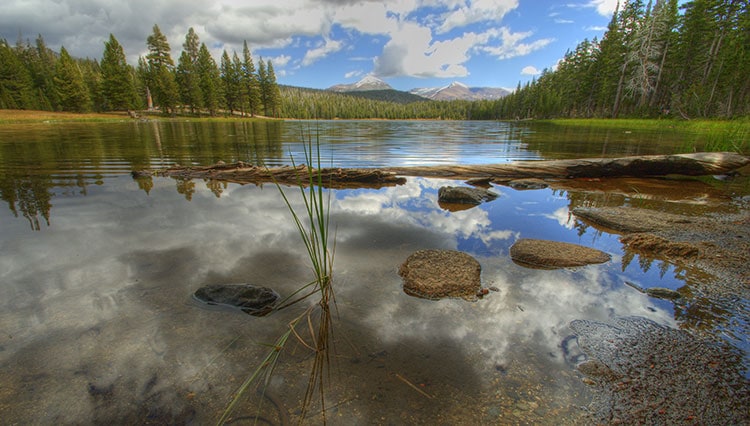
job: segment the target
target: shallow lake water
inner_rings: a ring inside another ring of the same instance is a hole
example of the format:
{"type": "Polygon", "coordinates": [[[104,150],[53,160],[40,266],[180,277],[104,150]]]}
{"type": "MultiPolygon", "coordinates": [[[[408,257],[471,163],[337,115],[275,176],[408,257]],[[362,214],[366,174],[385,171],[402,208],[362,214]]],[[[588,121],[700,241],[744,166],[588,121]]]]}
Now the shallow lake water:
{"type": "MultiPolygon", "coordinates": [[[[133,180],[129,171],[174,164],[211,164],[217,160],[289,165],[289,154],[303,158],[302,138],[320,139],[323,161],[346,167],[496,163],[512,160],[673,153],[685,142],[680,135],[661,136],[620,133],[555,137],[548,128],[526,123],[470,122],[351,122],[45,124],[0,126],[0,167],[5,208],[0,211],[0,413],[6,423],[130,423],[210,424],[216,421],[243,380],[260,364],[274,341],[306,306],[297,306],[263,317],[197,306],[190,296],[201,285],[244,282],[271,287],[286,296],[311,279],[311,270],[288,210],[275,185],[255,186],[160,178],[133,180]]],[[[690,181],[664,191],[636,178],[617,180],[612,187],[522,191],[494,186],[498,199],[467,210],[450,213],[437,204],[437,188],[462,182],[410,177],[406,184],[378,189],[332,190],[330,216],[335,236],[334,282],[336,310],[326,418],[330,424],[574,424],[580,422],[593,395],[574,366],[582,357],[568,324],[574,319],[608,320],[623,316],[642,316],[671,327],[706,327],[747,354],[746,299],[736,306],[694,311],[638,292],[624,281],[644,287],[688,288],[701,275],[625,252],[617,236],[584,226],[569,213],[573,207],[635,204],[692,214],[732,210],[750,191],[720,182],[690,181]],[[498,288],[479,301],[418,299],[404,293],[397,268],[412,252],[424,248],[461,250],[475,257],[482,265],[482,284],[498,288]],[[524,268],[509,260],[509,247],[520,238],[541,238],[595,247],[612,255],[612,262],[574,269],[542,270],[524,268]]],[[[312,352],[292,338],[263,397],[250,391],[240,404],[233,423],[252,424],[257,415],[271,425],[296,421],[307,382],[312,352]]],[[[303,208],[296,188],[285,188],[295,209],[303,208]]],[[[319,403],[306,415],[310,423],[322,422],[319,403]]]]}

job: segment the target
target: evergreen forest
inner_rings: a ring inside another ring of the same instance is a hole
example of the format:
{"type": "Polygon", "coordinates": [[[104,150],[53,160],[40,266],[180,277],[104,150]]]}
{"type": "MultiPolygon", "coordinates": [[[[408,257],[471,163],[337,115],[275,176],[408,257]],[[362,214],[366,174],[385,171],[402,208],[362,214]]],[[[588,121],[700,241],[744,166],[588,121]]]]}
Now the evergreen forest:
{"type": "Polygon", "coordinates": [[[47,47],[41,34],[33,42],[19,38],[14,45],[0,39],[0,109],[15,109],[82,112],[95,112],[154,109],[165,114],[248,116],[258,115],[283,118],[355,119],[362,118],[402,119],[511,119],[579,117],[633,117],[732,118],[750,115],[750,5],[747,0],[694,0],[679,6],[677,0],[625,0],[620,3],[601,39],[585,40],[564,55],[554,69],[545,69],[540,76],[502,99],[489,101],[448,101],[416,100],[403,92],[389,91],[342,93],[278,85],[272,61],[254,61],[246,41],[241,53],[224,51],[217,62],[192,28],[188,29],[178,60],[174,61],[169,41],[156,24],[146,39],[148,53],[135,66],[128,64],[122,47],[112,33],[104,43],[102,59],[75,58],[63,47],[56,53],[47,47]]]}

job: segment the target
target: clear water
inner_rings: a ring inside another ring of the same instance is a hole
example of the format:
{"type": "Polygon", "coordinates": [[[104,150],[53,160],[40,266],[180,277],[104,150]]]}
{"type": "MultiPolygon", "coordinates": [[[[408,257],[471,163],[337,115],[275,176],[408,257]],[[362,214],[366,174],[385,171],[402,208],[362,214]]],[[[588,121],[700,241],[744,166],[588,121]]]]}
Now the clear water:
{"type": "MultiPolygon", "coordinates": [[[[514,160],[601,155],[605,145],[586,138],[543,152],[542,131],[524,123],[367,122],[203,123],[144,123],[12,126],[0,127],[0,165],[3,199],[9,208],[0,211],[0,415],[8,423],[212,423],[218,419],[234,391],[262,360],[271,344],[305,306],[262,317],[204,309],[191,302],[190,294],[203,284],[247,282],[272,287],[284,296],[310,280],[311,271],[287,209],[275,187],[155,178],[146,182],[131,179],[129,171],[172,164],[209,164],[219,160],[288,164],[289,152],[302,159],[301,137],[319,137],[325,157],[338,166],[367,167],[451,163],[494,163],[514,160]]],[[[655,264],[627,256],[616,236],[582,226],[568,212],[580,205],[618,205],[640,202],[666,207],[691,195],[642,189],[644,199],[634,200],[615,191],[591,189],[519,191],[497,186],[498,200],[468,210],[450,213],[437,206],[437,188],[461,182],[411,177],[404,186],[332,191],[331,218],[336,244],[334,278],[338,312],[334,323],[335,343],[330,385],[326,393],[327,419],[330,424],[383,424],[578,423],[592,395],[573,366],[579,359],[568,324],[575,319],[603,320],[636,314],[673,327],[691,321],[673,303],[648,297],[623,282],[676,289],[691,284],[692,276],[668,264],[655,264]],[[473,255],[482,265],[482,284],[500,289],[475,303],[458,300],[428,301],[404,294],[397,268],[413,251],[426,248],[458,249],[473,255]],[[591,246],[612,254],[612,262],[577,269],[535,270],[518,266],[508,258],[509,247],[519,238],[542,238],[591,246]]],[[[258,412],[269,423],[295,422],[307,382],[311,352],[295,341],[284,354],[263,400],[252,391],[239,407],[237,423],[251,424],[258,412]]],[[[711,314],[730,317],[714,326],[739,346],[746,345],[747,325],[732,309],[711,314]]],[[[674,145],[648,146],[639,141],[622,149],[632,153],[673,152],[674,145]]],[[[696,203],[694,215],[725,205],[696,203]]],[[[313,424],[323,420],[315,404],[307,418],[313,424]]],[[[703,190],[719,198],[723,187],[705,185],[703,190]]],[[[296,190],[289,188],[293,206],[302,208],[296,190]]]]}

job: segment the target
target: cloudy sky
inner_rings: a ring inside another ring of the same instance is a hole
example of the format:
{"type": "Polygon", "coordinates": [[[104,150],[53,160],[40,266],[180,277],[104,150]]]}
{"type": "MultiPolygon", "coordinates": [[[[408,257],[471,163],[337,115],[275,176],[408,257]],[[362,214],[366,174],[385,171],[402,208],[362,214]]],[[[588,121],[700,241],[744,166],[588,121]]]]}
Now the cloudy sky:
{"type": "Polygon", "coordinates": [[[112,32],[124,48],[132,65],[146,52],[146,40],[156,23],[168,38],[174,59],[178,58],[188,29],[192,27],[218,60],[223,50],[241,52],[243,39],[247,41],[256,59],[272,60],[279,83],[324,89],[334,84],[354,82],[368,74],[376,75],[398,89],[442,86],[455,80],[471,86],[514,87],[555,64],[562,56],[585,38],[601,37],[616,5],[616,0],[573,0],[569,2],[549,0],[152,0],[4,0],[0,5],[0,37],[12,43],[21,38],[32,42],[40,33],[50,47],[58,51],[62,44],[74,56],[101,59],[104,42],[112,32]]]}

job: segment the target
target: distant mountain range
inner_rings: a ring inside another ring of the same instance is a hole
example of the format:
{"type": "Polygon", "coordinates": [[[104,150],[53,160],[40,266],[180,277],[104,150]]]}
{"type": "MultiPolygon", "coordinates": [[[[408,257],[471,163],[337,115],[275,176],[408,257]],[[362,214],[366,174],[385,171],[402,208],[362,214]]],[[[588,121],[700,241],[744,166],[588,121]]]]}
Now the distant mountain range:
{"type": "MultiPolygon", "coordinates": [[[[435,100],[477,100],[498,99],[509,94],[510,91],[500,88],[478,87],[470,87],[458,82],[454,82],[447,86],[436,88],[416,88],[404,93],[408,93],[419,96],[423,98],[435,100]]],[[[327,90],[338,92],[396,91],[389,84],[374,76],[368,75],[356,83],[350,84],[340,84],[332,86],[327,90]]]]}
{"type": "Polygon", "coordinates": [[[389,84],[378,78],[370,75],[368,75],[357,82],[352,84],[340,84],[332,86],[327,90],[338,92],[369,91],[374,90],[395,90],[389,84]]]}
{"type": "Polygon", "coordinates": [[[412,89],[410,93],[434,100],[492,100],[502,98],[510,93],[508,90],[500,88],[480,87],[470,87],[458,82],[454,82],[447,86],[438,88],[420,88],[412,89]]]}

